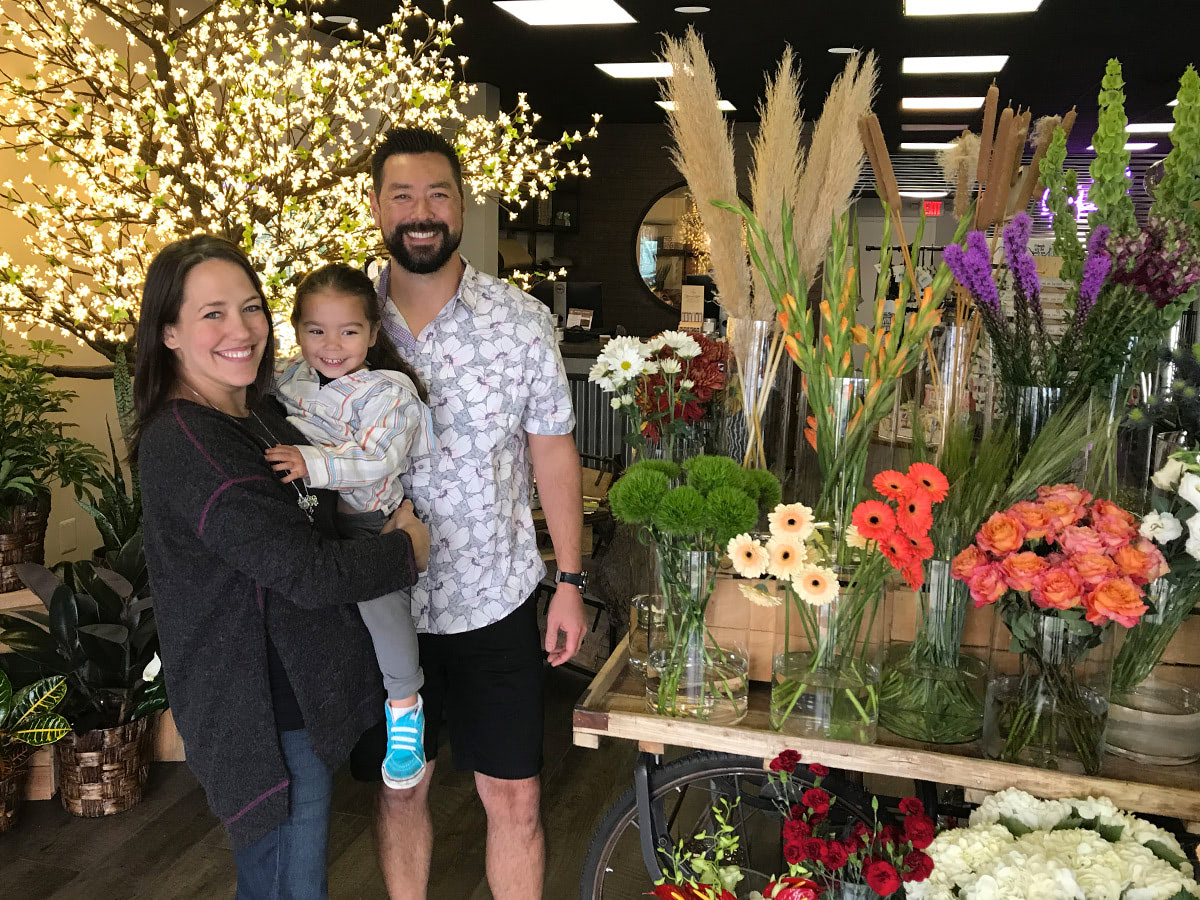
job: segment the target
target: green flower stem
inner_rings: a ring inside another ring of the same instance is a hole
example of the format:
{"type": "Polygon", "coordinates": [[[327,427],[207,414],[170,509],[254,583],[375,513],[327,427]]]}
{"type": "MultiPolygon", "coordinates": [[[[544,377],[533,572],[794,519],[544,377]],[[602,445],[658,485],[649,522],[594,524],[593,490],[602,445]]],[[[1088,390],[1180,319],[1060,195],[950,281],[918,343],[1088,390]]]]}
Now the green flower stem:
{"type": "Polygon", "coordinates": [[[1128,633],[1114,663],[1112,686],[1113,695],[1117,696],[1134,688],[1148,677],[1159,662],[1166,648],[1195,605],[1200,593],[1200,573],[1193,572],[1179,581],[1165,579],[1155,583],[1151,590],[1155,611],[1145,615],[1128,633]]]}

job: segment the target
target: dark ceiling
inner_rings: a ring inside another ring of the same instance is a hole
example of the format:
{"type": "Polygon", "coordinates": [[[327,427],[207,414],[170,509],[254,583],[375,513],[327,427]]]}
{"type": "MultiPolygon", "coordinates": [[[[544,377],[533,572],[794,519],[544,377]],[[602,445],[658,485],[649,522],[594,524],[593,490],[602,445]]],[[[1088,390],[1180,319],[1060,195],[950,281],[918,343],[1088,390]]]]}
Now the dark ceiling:
{"type": "MultiPolygon", "coordinates": [[[[966,123],[978,131],[981,113],[901,113],[902,95],[983,95],[992,76],[902,76],[900,59],[907,55],[1009,54],[1008,65],[996,76],[1002,101],[1031,107],[1036,117],[1078,106],[1079,120],[1071,141],[1071,152],[1084,152],[1094,130],[1096,98],[1106,59],[1115,55],[1123,61],[1127,90],[1127,111],[1131,122],[1169,121],[1178,78],[1188,63],[1200,61],[1200,0],[1045,0],[1035,14],[909,18],[902,14],[902,0],[786,0],[704,0],[708,14],[680,14],[673,11],[686,0],[619,0],[636,24],[600,26],[530,27],[485,0],[450,0],[449,12],[465,20],[453,33],[457,51],[469,57],[465,78],[497,85],[506,108],[522,90],[551,128],[585,123],[598,111],[609,123],[662,122],[656,83],[650,80],[617,80],[596,69],[593,63],[648,61],[660,50],[662,33],[681,35],[688,24],[697,26],[708,48],[723,96],[737,106],[733,119],[753,122],[765,72],[773,70],[785,43],[790,42],[801,56],[808,117],[816,115],[831,81],[846,60],[827,51],[832,45],[874,49],[880,57],[881,83],[875,107],[892,147],[901,140],[946,140],[951,134],[901,131],[902,123],[966,123]]],[[[390,17],[393,5],[379,0],[339,0],[322,7],[326,13],[355,15],[364,27],[375,27],[390,17]]],[[[418,5],[436,17],[444,11],[442,0],[417,0],[418,5]]],[[[1149,153],[1160,155],[1170,148],[1165,135],[1159,147],[1149,153]]]]}

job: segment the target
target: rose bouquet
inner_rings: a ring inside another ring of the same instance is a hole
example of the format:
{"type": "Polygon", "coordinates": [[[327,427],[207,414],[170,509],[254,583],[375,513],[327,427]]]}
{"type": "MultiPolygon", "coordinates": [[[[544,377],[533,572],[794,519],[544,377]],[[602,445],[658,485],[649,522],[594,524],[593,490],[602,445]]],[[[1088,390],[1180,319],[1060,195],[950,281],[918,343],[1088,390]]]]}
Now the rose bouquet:
{"type": "Polygon", "coordinates": [[[1108,706],[1111,648],[1104,640],[1112,622],[1129,629],[1146,611],[1145,588],[1170,569],[1156,545],[1139,534],[1136,517],[1108,500],[1099,499],[1071,484],[1039,487],[1036,501],[1023,501],[991,516],[978,531],[975,542],[953,559],[952,576],[966,583],[977,608],[994,603],[1020,657],[1007,667],[1005,655],[994,649],[985,705],[984,750],[992,757],[1053,768],[1076,763],[1089,775],[1099,770],[1108,706]]]}
{"type": "Polygon", "coordinates": [[[1010,788],[988,797],[970,816],[969,826],[941,832],[927,848],[934,865],[930,878],[907,886],[907,900],[1030,900],[1041,897],[1079,900],[1200,900],[1200,890],[1181,847],[1172,835],[1145,820],[1121,811],[1107,798],[1039,800],[1022,791],[1010,788]]]}

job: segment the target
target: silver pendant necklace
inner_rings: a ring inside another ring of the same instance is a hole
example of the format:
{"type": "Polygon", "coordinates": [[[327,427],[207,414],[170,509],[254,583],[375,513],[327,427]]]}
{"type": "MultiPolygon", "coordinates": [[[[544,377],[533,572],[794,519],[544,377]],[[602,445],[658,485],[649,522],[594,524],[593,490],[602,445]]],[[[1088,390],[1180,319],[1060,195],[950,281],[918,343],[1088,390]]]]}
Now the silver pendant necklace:
{"type": "MultiPolygon", "coordinates": [[[[297,505],[304,514],[310,525],[314,523],[314,515],[319,503],[319,497],[309,492],[308,488],[302,483],[302,479],[298,479],[289,483],[297,492],[297,505]]],[[[250,409],[250,414],[277,445],[283,444],[262,419],[254,410],[250,409]]],[[[231,415],[219,409],[198,391],[186,382],[182,382],[204,405],[226,415],[231,415]]],[[[253,430],[246,429],[253,435],[253,430]]]]}

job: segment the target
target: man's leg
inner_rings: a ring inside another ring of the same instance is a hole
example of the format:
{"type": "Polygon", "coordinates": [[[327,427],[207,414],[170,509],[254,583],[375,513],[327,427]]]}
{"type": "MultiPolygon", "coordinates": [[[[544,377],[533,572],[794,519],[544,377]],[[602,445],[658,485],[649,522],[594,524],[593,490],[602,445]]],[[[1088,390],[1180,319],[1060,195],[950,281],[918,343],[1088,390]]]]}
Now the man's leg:
{"type": "Polygon", "coordinates": [[[428,803],[429,787],[435,764],[432,760],[427,763],[424,779],[411,789],[397,790],[382,786],[379,796],[377,822],[377,836],[380,865],[391,900],[426,900],[433,840],[431,818],[428,803]]]}
{"type": "Polygon", "coordinates": [[[545,863],[544,837],[540,819],[540,778],[536,777],[517,780],[500,779],[477,773],[475,777],[477,789],[487,814],[486,873],[494,900],[538,900],[542,897],[545,863]]]}

